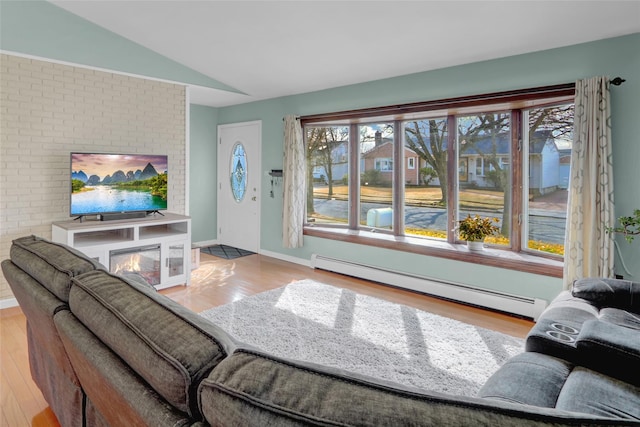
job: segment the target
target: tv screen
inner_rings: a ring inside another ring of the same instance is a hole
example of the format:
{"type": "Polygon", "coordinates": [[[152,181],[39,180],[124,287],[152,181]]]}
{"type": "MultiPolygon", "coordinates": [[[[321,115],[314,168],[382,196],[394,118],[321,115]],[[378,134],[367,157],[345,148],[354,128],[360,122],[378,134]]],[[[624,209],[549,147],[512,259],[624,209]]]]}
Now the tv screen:
{"type": "Polygon", "coordinates": [[[166,155],[110,154],[88,153],[71,153],[71,215],[87,215],[122,212],[167,210],[167,185],[168,159],[166,155]]]}

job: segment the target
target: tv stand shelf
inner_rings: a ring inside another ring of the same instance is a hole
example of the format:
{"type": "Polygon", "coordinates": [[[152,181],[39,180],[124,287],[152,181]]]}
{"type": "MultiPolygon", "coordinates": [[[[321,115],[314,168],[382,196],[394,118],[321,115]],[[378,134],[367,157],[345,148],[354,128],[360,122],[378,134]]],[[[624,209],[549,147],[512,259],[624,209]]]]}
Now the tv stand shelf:
{"type": "Polygon", "coordinates": [[[190,285],[191,247],[191,222],[190,217],[176,214],[164,213],[164,217],[156,215],[138,219],[104,221],[94,220],[53,222],[52,227],[52,240],[72,247],[95,259],[114,273],[117,267],[111,264],[113,253],[129,249],[133,252],[137,249],[144,249],[154,245],[159,247],[159,259],[156,263],[158,270],[156,288],[160,289],[181,284],[190,285]]]}
{"type": "Polygon", "coordinates": [[[121,229],[103,230],[96,230],[81,232],[76,232],[72,234],[72,238],[73,238],[71,246],[77,249],[99,245],[114,244],[122,242],[128,242],[133,241],[133,228],[119,228],[121,229]]]}

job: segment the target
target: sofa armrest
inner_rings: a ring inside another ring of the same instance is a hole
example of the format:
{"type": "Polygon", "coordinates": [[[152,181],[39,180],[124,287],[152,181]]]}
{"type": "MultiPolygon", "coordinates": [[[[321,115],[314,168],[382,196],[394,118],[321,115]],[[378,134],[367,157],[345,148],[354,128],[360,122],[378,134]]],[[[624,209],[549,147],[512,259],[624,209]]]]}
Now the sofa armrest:
{"type": "Polygon", "coordinates": [[[126,273],[122,273],[121,276],[122,277],[128,281],[134,282],[154,290],[154,292],[158,290],[152,285],[140,274],[136,272],[128,272],[126,273]]]}
{"type": "Polygon", "coordinates": [[[573,283],[572,290],[572,296],[581,298],[591,302],[598,307],[613,307],[640,313],[640,282],[635,282],[626,280],[605,278],[586,278],[577,280],[573,283]]]}
{"type": "Polygon", "coordinates": [[[640,347],[640,330],[625,327],[597,320],[591,320],[585,322],[577,338],[576,345],[582,364],[591,369],[635,385],[640,386],[640,347]]]}

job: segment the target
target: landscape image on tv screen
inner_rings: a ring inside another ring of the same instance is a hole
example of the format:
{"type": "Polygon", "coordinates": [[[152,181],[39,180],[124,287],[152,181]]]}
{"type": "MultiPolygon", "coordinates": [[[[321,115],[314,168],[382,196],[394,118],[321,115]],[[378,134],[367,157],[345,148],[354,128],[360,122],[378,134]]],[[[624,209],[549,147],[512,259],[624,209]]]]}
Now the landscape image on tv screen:
{"type": "Polygon", "coordinates": [[[136,155],[81,153],[71,153],[71,215],[84,215],[119,212],[166,210],[167,206],[167,184],[168,160],[166,155],[136,155]]]}

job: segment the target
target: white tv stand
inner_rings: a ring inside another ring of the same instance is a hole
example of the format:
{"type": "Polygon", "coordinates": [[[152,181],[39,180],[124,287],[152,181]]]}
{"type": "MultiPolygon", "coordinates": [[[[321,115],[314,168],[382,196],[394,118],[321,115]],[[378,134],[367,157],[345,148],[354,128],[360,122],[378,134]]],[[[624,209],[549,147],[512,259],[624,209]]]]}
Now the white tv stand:
{"type": "Polygon", "coordinates": [[[95,259],[114,273],[116,268],[112,264],[112,257],[129,250],[133,253],[137,252],[154,255],[152,257],[144,256],[145,264],[156,268],[151,281],[158,290],[177,285],[190,285],[191,257],[191,217],[164,212],[164,216],[155,215],[139,219],[105,221],[91,220],[53,222],[52,227],[52,241],[70,246],[95,259]]]}

